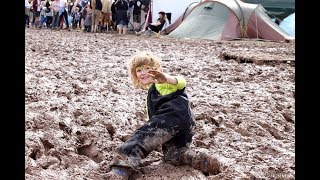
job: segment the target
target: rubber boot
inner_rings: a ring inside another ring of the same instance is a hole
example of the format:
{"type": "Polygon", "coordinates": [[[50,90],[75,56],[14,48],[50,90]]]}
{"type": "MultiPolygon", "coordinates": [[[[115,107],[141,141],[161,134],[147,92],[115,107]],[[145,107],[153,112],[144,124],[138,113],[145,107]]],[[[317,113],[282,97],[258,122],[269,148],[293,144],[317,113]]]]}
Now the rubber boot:
{"type": "Polygon", "coordinates": [[[128,179],[132,173],[133,172],[129,171],[131,170],[124,167],[113,167],[112,170],[105,175],[104,179],[111,180],[128,180],[128,179]]]}
{"type": "Polygon", "coordinates": [[[200,150],[202,151],[198,151],[190,149],[181,154],[180,159],[181,162],[188,165],[192,166],[192,167],[201,171],[204,173],[209,174],[215,174],[213,175],[220,173],[220,164],[218,160],[216,158],[209,154],[207,150],[205,149],[200,150]]]}
{"type": "Polygon", "coordinates": [[[135,34],[139,36],[146,32],[146,30],[144,29],[142,30],[137,32],[136,30],[135,33],[135,34]]]}

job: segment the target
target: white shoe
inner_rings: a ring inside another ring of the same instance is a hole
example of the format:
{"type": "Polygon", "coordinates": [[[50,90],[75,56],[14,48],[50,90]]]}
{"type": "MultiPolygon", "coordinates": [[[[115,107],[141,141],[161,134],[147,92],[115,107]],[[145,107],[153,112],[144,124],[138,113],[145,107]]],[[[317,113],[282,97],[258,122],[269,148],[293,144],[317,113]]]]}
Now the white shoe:
{"type": "Polygon", "coordinates": [[[141,31],[137,32],[136,30],[135,33],[135,34],[139,36],[140,35],[144,32],[141,31]]]}

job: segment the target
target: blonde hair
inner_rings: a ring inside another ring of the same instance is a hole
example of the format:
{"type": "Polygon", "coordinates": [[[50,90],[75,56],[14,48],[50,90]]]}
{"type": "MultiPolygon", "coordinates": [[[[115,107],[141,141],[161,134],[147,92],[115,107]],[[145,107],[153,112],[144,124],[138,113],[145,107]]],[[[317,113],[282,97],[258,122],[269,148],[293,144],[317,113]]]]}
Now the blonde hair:
{"type": "Polygon", "coordinates": [[[140,83],[137,77],[136,72],[136,68],[141,66],[143,65],[147,65],[151,67],[156,70],[162,71],[161,62],[160,58],[157,57],[150,52],[144,51],[142,51],[133,56],[129,62],[128,72],[134,87],[136,88],[140,88],[144,89],[148,88],[147,86],[140,83]]]}

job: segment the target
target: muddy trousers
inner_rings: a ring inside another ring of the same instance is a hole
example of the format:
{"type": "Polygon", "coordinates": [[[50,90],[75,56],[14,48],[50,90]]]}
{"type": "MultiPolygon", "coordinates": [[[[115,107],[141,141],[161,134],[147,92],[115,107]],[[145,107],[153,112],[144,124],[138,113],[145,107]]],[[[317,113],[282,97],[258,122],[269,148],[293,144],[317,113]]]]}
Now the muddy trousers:
{"type": "Polygon", "coordinates": [[[180,158],[180,154],[187,150],[189,145],[191,142],[193,134],[193,129],[194,125],[189,121],[173,125],[173,123],[168,120],[157,120],[146,122],[143,126],[135,131],[131,138],[117,148],[117,154],[111,166],[112,167],[125,167],[136,171],[140,163],[141,159],[145,158],[150,152],[162,146],[162,149],[164,156],[163,160],[168,163],[178,165],[180,158]]]}

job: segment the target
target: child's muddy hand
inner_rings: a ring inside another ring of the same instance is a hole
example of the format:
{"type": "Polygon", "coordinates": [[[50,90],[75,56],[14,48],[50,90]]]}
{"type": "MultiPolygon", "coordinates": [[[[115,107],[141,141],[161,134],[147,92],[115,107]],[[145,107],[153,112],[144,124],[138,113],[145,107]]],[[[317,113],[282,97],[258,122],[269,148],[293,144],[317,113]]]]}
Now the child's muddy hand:
{"type": "Polygon", "coordinates": [[[153,80],[154,79],[156,83],[161,83],[159,84],[164,83],[168,82],[167,81],[167,78],[165,74],[159,71],[155,70],[151,70],[148,72],[151,77],[152,75],[153,80]]]}

